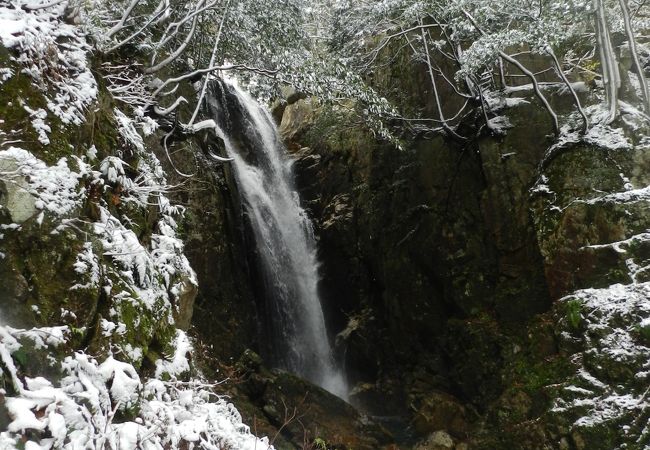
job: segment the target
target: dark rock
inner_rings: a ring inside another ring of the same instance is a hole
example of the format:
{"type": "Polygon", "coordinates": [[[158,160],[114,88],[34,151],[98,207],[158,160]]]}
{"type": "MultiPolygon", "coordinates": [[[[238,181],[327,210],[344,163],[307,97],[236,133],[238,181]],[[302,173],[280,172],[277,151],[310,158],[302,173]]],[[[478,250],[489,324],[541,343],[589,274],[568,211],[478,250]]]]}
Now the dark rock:
{"type": "Polygon", "coordinates": [[[269,371],[262,364],[261,358],[251,351],[246,351],[238,364],[240,376],[244,381],[237,389],[247,395],[249,407],[241,410],[248,423],[258,423],[263,415],[261,422],[278,431],[284,440],[297,448],[302,448],[303,444],[318,438],[326,442],[329,448],[372,450],[379,449],[391,442],[392,438],[388,432],[368,418],[362,415],[349,404],[321,388],[284,371],[269,371]]]}
{"type": "Polygon", "coordinates": [[[414,414],[413,423],[415,428],[419,434],[426,435],[434,432],[438,430],[443,430],[447,433],[458,438],[462,438],[466,437],[469,430],[469,414],[459,400],[448,394],[434,391],[429,393],[426,398],[422,398],[414,414]]]}

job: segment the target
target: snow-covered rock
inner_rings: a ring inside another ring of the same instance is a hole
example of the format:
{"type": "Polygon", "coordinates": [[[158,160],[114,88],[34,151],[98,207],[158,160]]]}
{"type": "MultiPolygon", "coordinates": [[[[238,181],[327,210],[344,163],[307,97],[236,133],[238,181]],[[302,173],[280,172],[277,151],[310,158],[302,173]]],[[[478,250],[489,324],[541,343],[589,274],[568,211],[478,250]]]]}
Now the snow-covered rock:
{"type": "Polygon", "coordinates": [[[2,192],[2,196],[0,196],[0,203],[8,212],[13,222],[20,224],[36,214],[37,210],[36,205],[36,198],[31,195],[28,182],[26,178],[20,174],[20,162],[15,158],[8,154],[0,155],[0,184],[2,192]]]}

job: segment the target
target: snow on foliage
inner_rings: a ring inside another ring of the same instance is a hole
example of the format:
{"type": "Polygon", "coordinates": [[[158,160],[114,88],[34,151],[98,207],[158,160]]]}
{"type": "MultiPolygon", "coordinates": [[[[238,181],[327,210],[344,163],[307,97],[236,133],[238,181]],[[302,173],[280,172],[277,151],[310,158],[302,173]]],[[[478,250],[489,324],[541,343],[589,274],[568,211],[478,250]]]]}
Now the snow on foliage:
{"type": "Polygon", "coordinates": [[[138,207],[147,209],[152,202],[156,204],[161,217],[157,225],[157,231],[151,235],[150,251],[146,252],[143,248],[138,249],[139,243],[136,235],[127,229],[120,230],[120,225],[107,225],[111,218],[106,214],[106,222],[102,221],[104,232],[118,233],[105,241],[105,247],[116,247],[110,241],[116,239],[129,247],[130,251],[115,252],[115,257],[136,270],[141,285],[154,284],[158,281],[147,275],[156,271],[161,276],[164,287],[175,293],[176,287],[170,285],[175,275],[184,274],[192,284],[197,285],[196,276],[183,252],[184,245],[176,235],[177,224],[175,219],[184,213],[183,207],[172,204],[165,195],[167,183],[163,169],[155,155],[145,150],[144,142],[137,129],[147,130],[147,122],[138,116],[133,120],[115,108],[115,113],[118,120],[118,131],[124,140],[139,157],[137,169],[139,175],[132,182],[125,174],[122,160],[116,157],[109,157],[100,164],[102,172],[109,182],[119,184],[123,190],[122,201],[134,203],[138,207]],[[125,262],[125,258],[131,262],[125,262]]]}
{"type": "MultiPolygon", "coordinates": [[[[100,163],[100,171],[95,170],[80,158],[71,157],[79,168],[74,171],[70,169],[67,158],[63,158],[55,165],[49,166],[25,150],[14,147],[0,151],[0,178],[21,184],[22,190],[32,196],[35,208],[54,221],[61,221],[54,231],[59,231],[73,223],[61,220],[79,210],[86,199],[86,192],[80,185],[80,179],[87,178],[99,184],[111,184],[120,183],[124,190],[123,201],[135,203],[138,207],[147,208],[150,201],[157,201],[161,215],[158,233],[153,233],[148,248],[144,246],[133,231],[110,213],[107,208],[101,207],[101,219],[93,224],[94,232],[101,242],[103,251],[99,256],[112,258],[123,270],[121,277],[134,287],[148,306],[152,307],[158,299],[166,299],[173,279],[185,279],[196,285],[196,277],[183,253],[183,243],[175,236],[176,222],[174,217],[182,213],[182,208],[174,207],[162,193],[166,189],[161,167],[153,155],[144,155],[139,165],[140,176],[136,184],[125,175],[122,159],[115,157],[108,157],[100,163]]],[[[90,280],[71,288],[80,288],[98,284],[99,268],[90,243],[86,243],[75,264],[75,270],[79,273],[89,270],[90,280]]]]}
{"type": "Polygon", "coordinates": [[[93,224],[94,233],[100,237],[103,249],[103,255],[108,256],[122,268],[121,277],[130,286],[137,288],[138,292],[148,307],[153,307],[160,291],[160,282],[157,278],[153,260],[150,254],[142,244],[133,230],[127,228],[115,217],[110,214],[107,209],[101,208],[101,219],[93,224]]]}
{"type": "Polygon", "coordinates": [[[115,108],[114,110],[114,114],[117,121],[118,130],[122,138],[138,152],[142,154],[145,150],[143,140],[137,130],[135,121],[131,119],[119,109],[115,108]]]}
{"type": "Polygon", "coordinates": [[[191,351],[192,347],[188,337],[184,332],[177,330],[176,336],[173,343],[173,347],[175,348],[175,354],[171,360],[165,360],[161,359],[156,361],[156,378],[162,378],[165,374],[173,376],[179,376],[182,374],[187,372],[190,368],[189,362],[187,358],[191,351]]]}
{"type": "MultiPolygon", "coordinates": [[[[37,298],[45,304],[31,305],[31,310],[44,320],[49,300],[60,311],[60,321],[72,320],[76,324],[47,328],[15,329],[0,323],[0,394],[9,419],[7,430],[0,431],[0,449],[40,449],[155,450],[188,448],[261,450],[271,448],[267,440],[253,436],[234,407],[212,392],[212,386],[197,378],[182,382],[177,378],[189,376],[192,345],[184,332],[174,329],[173,308],[180,304],[180,298],[197,285],[196,276],[184,254],[184,244],[177,235],[177,221],[185,211],[165,197],[169,187],[161,164],[144,143],[141,134],[150,135],[158,125],[139,108],[113,109],[113,115],[122,144],[109,155],[93,146],[74,152],[84,157],[66,156],[50,166],[29,151],[8,144],[0,153],[0,179],[14,197],[11,206],[26,211],[16,220],[13,213],[6,217],[17,223],[3,223],[1,240],[25,231],[65,235],[65,245],[79,252],[66,269],[75,277],[68,290],[81,297],[88,291],[88,308],[99,295],[103,317],[96,310],[86,323],[79,313],[58,308],[60,299],[37,298]],[[138,371],[148,349],[154,338],[161,347],[162,359],[153,361],[157,378],[143,379],[138,371]],[[141,215],[156,219],[147,233],[142,233],[141,215]],[[85,351],[74,351],[82,336],[91,340],[85,351]],[[135,168],[124,160],[137,161],[135,168]]],[[[33,85],[43,93],[47,110],[22,104],[42,146],[48,146],[53,118],[70,127],[83,123],[86,109],[93,106],[99,88],[87,64],[91,48],[81,27],[62,21],[67,2],[31,3],[20,1],[0,6],[0,44],[11,50],[11,68],[0,68],[2,83],[14,76],[29,76],[33,85]]],[[[101,7],[105,13],[108,2],[86,2],[101,7]]]]}
{"type": "Polygon", "coordinates": [[[101,276],[98,258],[93,252],[92,243],[88,242],[84,242],[83,250],[78,254],[74,265],[74,269],[76,273],[87,276],[88,280],[85,284],[76,284],[71,287],[70,290],[78,289],[82,289],[99,286],[101,276]]]}
{"type": "MultiPolygon", "coordinates": [[[[66,3],[62,3],[55,7],[33,10],[25,10],[21,6],[28,6],[29,2],[17,1],[12,4],[13,8],[0,5],[0,40],[4,47],[18,51],[19,57],[10,57],[22,67],[21,72],[32,77],[34,84],[47,96],[47,108],[65,124],[79,124],[83,122],[85,109],[95,100],[97,93],[97,84],[88,66],[87,56],[91,48],[87,43],[83,32],[76,26],[64,23],[59,19],[66,3]]],[[[34,126],[37,130],[42,143],[47,143],[48,126],[43,122],[43,114],[38,111],[30,112],[34,116],[34,126]]]]}
{"type": "Polygon", "coordinates": [[[34,110],[30,108],[26,105],[23,105],[24,109],[29,113],[32,118],[32,125],[35,130],[38,134],[39,138],[39,142],[47,146],[50,142],[48,135],[49,132],[51,132],[51,128],[46,124],[45,120],[47,117],[47,112],[41,108],[34,110]]]}
{"type": "MultiPolygon", "coordinates": [[[[572,97],[572,110],[580,114],[579,127],[584,134],[591,127],[582,103],[597,100],[580,94],[603,94],[597,99],[606,105],[605,125],[612,123],[626,107],[617,94],[628,87],[627,78],[631,79],[638,96],[633,103],[642,105],[646,113],[650,110],[650,99],[641,62],[644,52],[639,42],[648,26],[646,4],[625,0],[555,0],[546,2],[498,0],[388,0],[376,2],[361,2],[353,0],[338,0],[335,7],[330,43],[356,69],[371,76],[384,64],[404,60],[405,55],[428,70],[431,87],[429,100],[438,109],[428,117],[414,118],[441,124],[437,131],[444,131],[458,140],[458,125],[465,117],[466,99],[480,100],[485,128],[499,132],[503,131],[490,117],[493,112],[485,106],[485,100],[496,93],[511,93],[520,89],[522,77],[549,115],[556,135],[561,131],[565,106],[552,104],[541,82],[543,76],[572,97]],[[455,92],[460,108],[437,92],[443,90],[455,92]],[[625,35],[623,46],[611,39],[614,34],[625,35]],[[625,57],[631,59],[633,64],[624,63],[625,57]]],[[[602,130],[597,130],[595,138],[600,140],[602,130]]]]}
{"type": "MultiPolygon", "coordinates": [[[[109,356],[102,363],[81,351],[67,355],[56,368],[62,372],[61,380],[55,383],[42,377],[29,377],[21,374],[20,352],[26,340],[34,341],[54,348],[66,344],[67,327],[23,330],[0,326],[0,359],[7,375],[6,388],[2,392],[10,421],[6,430],[0,432],[0,448],[9,449],[50,450],[56,449],[133,450],[137,449],[154,450],[195,447],[208,449],[257,450],[272,449],[266,438],[259,439],[252,435],[234,406],[211,391],[212,386],[195,379],[185,383],[155,379],[142,380],[133,366],[109,356]]],[[[179,331],[179,338],[188,344],[181,347],[172,360],[180,365],[190,347],[186,337],[179,331]]]]}

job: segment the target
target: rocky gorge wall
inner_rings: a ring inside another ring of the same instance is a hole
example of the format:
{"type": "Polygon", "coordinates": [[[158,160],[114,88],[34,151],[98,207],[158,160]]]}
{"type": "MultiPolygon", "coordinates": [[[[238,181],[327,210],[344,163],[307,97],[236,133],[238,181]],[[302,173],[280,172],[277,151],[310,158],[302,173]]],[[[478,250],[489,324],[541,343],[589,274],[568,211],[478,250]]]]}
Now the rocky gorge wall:
{"type": "MultiPolygon", "coordinates": [[[[174,128],[163,120],[157,131],[148,117],[129,118],[90,69],[101,74],[101,62],[75,56],[83,67],[46,66],[69,81],[81,80],[94,89],[81,108],[60,116],[50,97],[61,86],[39,83],[22,71],[24,59],[3,40],[0,61],[10,71],[0,84],[0,138],[0,292],[1,344],[13,352],[0,364],[0,435],[13,423],[7,399],[47,386],[36,378],[46,374],[56,384],[97,365],[80,351],[111,361],[116,356],[134,368],[115,370],[109,363],[95,379],[104,396],[104,425],[119,431],[152,423],[147,398],[162,401],[163,391],[179,423],[210,393],[193,393],[188,403],[163,386],[172,378],[184,379],[200,370],[207,380],[229,380],[213,389],[230,396],[255,435],[267,435],[279,450],[320,447],[356,449],[641,449],[650,444],[648,390],[650,343],[650,244],[648,124],[629,106],[612,127],[595,126],[585,137],[566,130],[558,142],[542,109],[523,91],[502,113],[512,125],[505,135],[483,134],[463,145],[440,136],[414,136],[401,151],[375,138],[347,107],[329,107],[295,94],[275,113],[295,164],[301,196],[317,227],[323,280],[321,286],[332,341],[352,383],[355,408],[291,374],[270,370],[259,355],[264,343],[250,237],[231,167],[210,157],[223,152],[223,143],[205,130],[192,136],[172,133],[165,149],[162,138],[174,128]],[[112,387],[124,385],[135,390],[126,394],[112,387]],[[193,353],[183,330],[193,338],[193,353]]],[[[430,110],[421,72],[397,64],[375,76],[408,106],[430,110]]],[[[34,427],[11,432],[37,441],[51,439],[54,414],[77,404],[52,402],[52,423],[39,412],[34,427]]],[[[54,48],[88,52],[83,36],[49,15],[41,20],[69,33],[63,41],[51,35],[54,48]]],[[[243,428],[240,416],[220,401],[218,409],[232,419],[232,446],[261,443],[243,428]]],[[[178,431],[151,424],[164,441],[178,431]]],[[[563,111],[567,96],[551,93],[553,104],[563,111]]],[[[582,94],[590,107],[598,104],[595,95],[582,94]]],[[[179,93],[192,98],[191,86],[183,85],[179,93]]]]}
{"type": "Polygon", "coordinates": [[[516,129],[500,143],[490,138],[464,149],[440,139],[418,141],[403,152],[374,142],[364,130],[346,128],[345,112],[313,108],[305,100],[288,107],[282,129],[294,144],[301,190],[320,227],[320,246],[323,263],[323,292],[333,320],[341,331],[336,340],[349,374],[358,384],[352,399],[378,415],[411,414],[414,434],[424,435],[443,429],[462,441],[468,435],[470,422],[501,394],[504,385],[499,375],[504,365],[504,355],[525,332],[525,323],[551,306],[533,222],[527,206],[528,188],[535,180],[536,161],[542,156],[545,148],[522,148],[529,131],[516,129]],[[515,149],[520,156],[501,156],[515,149]],[[311,119],[293,121],[292,116],[311,119]]]}
{"type": "MultiPolygon", "coordinates": [[[[432,437],[422,448],[450,448],[467,444],[472,448],[618,448],[623,444],[642,449],[641,425],[646,409],[643,391],[647,347],[644,338],[646,308],[637,306],[644,297],[648,255],[645,242],[649,219],[646,189],[648,185],[647,150],[643,137],[648,130],[635,113],[625,114],[610,130],[597,127],[585,137],[572,136],[557,145],[545,112],[528,98],[505,112],[512,126],[505,136],[483,137],[463,147],[442,138],[414,140],[404,152],[375,141],[369,132],[354,124],[346,109],[321,106],[305,98],[285,108],[281,129],[296,161],[300,190],[318,226],[323,270],[322,287],[341,358],[356,385],[351,401],[376,415],[407,415],[413,434],[432,437]],[[601,311],[608,298],[620,304],[617,311],[601,311]],[[618,431],[623,424],[637,431],[627,434],[618,431]],[[627,350],[616,350],[616,341],[627,350]],[[634,405],[624,403],[625,394],[634,405]]],[[[551,100],[560,110],[567,101],[557,93],[551,100]]]]}
{"type": "MultiPolygon", "coordinates": [[[[193,330],[209,345],[205,353],[214,360],[233,361],[219,367],[241,380],[230,390],[245,417],[269,435],[284,425],[287,403],[310,413],[300,422],[314,425],[307,434],[358,448],[378,448],[397,438],[401,448],[576,448],[617,448],[622,444],[637,445],[644,413],[645,306],[647,203],[647,151],[642,136],[646,132],[635,113],[625,114],[613,128],[582,137],[569,135],[557,146],[546,113],[525,95],[505,112],[512,126],[505,136],[484,136],[463,147],[442,137],[413,140],[404,151],[376,140],[367,129],[354,122],[348,109],[323,106],[297,95],[275,112],[295,164],[301,196],[317,227],[323,280],[321,286],[329,326],[340,360],[355,386],[351,402],[364,413],[387,418],[386,429],[361,427],[357,413],[287,374],[280,376],[264,368],[264,363],[249,351],[236,363],[245,347],[259,351],[260,328],[244,220],[228,164],[206,164],[192,182],[203,187],[180,202],[186,204],[187,254],[200,279],[193,330]],[[619,309],[603,312],[599,299],[611,297],[621,304],[619,309]],[[622,359],[614,348],[623,335],[629,353],[622,359]],[[622,425],[637,429],[628,436],[617,431],[622,425]]],[[[288,426],[275,442],[282,448],[299,448],[305,429],[288,426]]],[[[197,139],[192,155],[206,154],[206,140],[197,139]]],[[[551,99],[561,109],[567,99],[559,93],[551,99]]],[[[184,171],[189,168],[180,157],[175,163],[184,171]]],[[[219,152],[217,141],[207,146],[219,152]]]]}

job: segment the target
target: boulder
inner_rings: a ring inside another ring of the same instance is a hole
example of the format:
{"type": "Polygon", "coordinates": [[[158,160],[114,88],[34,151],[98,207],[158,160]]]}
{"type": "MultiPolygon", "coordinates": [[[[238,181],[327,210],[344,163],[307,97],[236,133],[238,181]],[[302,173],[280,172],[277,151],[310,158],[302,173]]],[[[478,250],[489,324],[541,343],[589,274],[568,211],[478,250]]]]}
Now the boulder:
{"type": "MultiPolygon", "coordinates": [[[[239,395],[243,395],[249,400],[237,401],[238,406],[247,403],[247,407],[239,408],[249,423],[258,423],[266,429],[276,429],[284,441],[298,448],[303,448],[304,443],[319,440],[325,443],[328,448],[363,450],[377,450],[392,443],[392,436],[382,427],[366,416],[360,413],[348,403],[323,389],[287,372],[276,370],[271,371],[264,367],[261,359],[253,352],[249,350],[244,353],[238,364],[239,377],[245,381],[237,389],[239,395]]],[[[276,447],[280,449],[295,448],[285,444],[276,447]]]]}
{"type": "Polygon", "coordinates": [[[21,163],[10,155],[6,156],[0,156],[0,206],[6,210],[12,222],[20,224],[37,214],[36,202],[37,198],[30,194],[30,186],[27,180],[17,172],[21,163]]]}
{"type": "Polygon", "coordinates": [[[461,448],[456,445],[454,440],[449,434],[444,431],[436,431],[430,435],[427,439],[417,444],[414,448],[414,450],[452,450],[461,448]]]}

